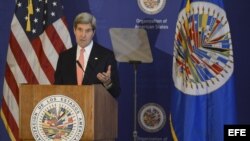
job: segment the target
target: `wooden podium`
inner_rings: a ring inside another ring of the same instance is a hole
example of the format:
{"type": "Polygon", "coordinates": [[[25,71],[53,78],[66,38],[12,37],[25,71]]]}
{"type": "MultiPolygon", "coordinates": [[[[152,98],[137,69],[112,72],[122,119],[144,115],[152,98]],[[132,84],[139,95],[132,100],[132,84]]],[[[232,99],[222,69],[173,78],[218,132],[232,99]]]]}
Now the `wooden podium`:
{"type": "Polygon", "coordinates": [[[85,119],[85,126],[83,134],[81,138],[82,141],[114,141],[117,137],[118,115],[118,107],[117,102],[102,85],[85,85],[81,86],[71,85],[27,85],[25,84],[20,86],[19,103],[19,138],[24,141],[29,140],[34,140],[32,135],[30,122],[32,113],[37,104],[43,99],[49,96],[53,95],[57,95],[57,94],[66,96],[74,100],[80,107],[83,112],[85,119]]]}

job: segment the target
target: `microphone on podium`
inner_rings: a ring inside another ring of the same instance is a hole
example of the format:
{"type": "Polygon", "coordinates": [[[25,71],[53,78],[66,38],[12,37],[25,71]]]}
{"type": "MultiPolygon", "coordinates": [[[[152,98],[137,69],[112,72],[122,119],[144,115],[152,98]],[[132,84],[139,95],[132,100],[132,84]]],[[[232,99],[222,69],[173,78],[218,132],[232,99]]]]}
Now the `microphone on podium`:
{"type": "Polygon", "coordinates": [[[77,59],[76,61],[77,65],[81,68],[84,73],[84,70],[81,64],[77,59]]]}

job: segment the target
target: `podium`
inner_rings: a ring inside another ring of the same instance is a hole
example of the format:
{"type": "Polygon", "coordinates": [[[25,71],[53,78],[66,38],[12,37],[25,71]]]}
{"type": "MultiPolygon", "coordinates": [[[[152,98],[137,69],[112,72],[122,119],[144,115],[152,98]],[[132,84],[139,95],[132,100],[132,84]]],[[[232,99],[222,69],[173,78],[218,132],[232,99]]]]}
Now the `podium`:
{"type": "Polygon", "coordinates": [[[102,85],[85,85],[81,86],[73,85],[34,85],[24,84],[20,86],[19,93],[19,138],[24,141],[28,141],[34,140],[31,130],[31,120],[32,113],[37,104],[43,99],[52,95],[62,95],[70,98],[74,100],[79,106],[83,112],[85,120],[85,124],[84,131],[80,140],[83,141],[114,141],[117,137],[118,115],[118,106],[117,102],[102,85]]]}

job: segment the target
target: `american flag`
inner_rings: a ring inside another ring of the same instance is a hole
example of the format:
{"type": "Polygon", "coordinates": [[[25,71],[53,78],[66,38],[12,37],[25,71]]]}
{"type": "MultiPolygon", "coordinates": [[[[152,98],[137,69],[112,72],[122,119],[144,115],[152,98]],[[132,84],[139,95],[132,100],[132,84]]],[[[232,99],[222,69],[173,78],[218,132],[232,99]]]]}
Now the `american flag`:
{"type": "Polygon", "coordinates": [[[19,87],[21,83],[34,84],[51,84],[55,81],[53,77],[59,53],[72,45],[69,32],[67,28],[65,17],[63,15],[63,7],[60,0],[17,0],[15,12],[11,25],[10,39],[8,49],[6,66],[3,90],[3,99],[2,103],[1,116],[11,139],[12,140],[18,140],[19,118],[19,87]]]}

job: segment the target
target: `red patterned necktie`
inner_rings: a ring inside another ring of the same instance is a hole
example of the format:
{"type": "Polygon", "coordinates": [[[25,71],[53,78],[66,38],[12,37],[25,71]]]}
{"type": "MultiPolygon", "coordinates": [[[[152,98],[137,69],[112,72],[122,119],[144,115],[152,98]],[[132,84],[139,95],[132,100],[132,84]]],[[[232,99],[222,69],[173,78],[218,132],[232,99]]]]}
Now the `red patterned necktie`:
{"type": "Polygon", "coordinates": [[[84,49],[81,49],[80,52],[79,58],[77,64],[77,81],[78,85],[82,85],[82,83],[84,75],[84,67],[83,69],[84,65],[84,49]]]}

